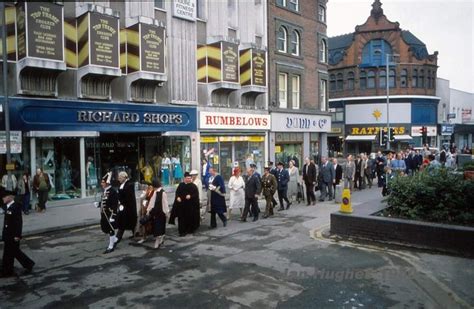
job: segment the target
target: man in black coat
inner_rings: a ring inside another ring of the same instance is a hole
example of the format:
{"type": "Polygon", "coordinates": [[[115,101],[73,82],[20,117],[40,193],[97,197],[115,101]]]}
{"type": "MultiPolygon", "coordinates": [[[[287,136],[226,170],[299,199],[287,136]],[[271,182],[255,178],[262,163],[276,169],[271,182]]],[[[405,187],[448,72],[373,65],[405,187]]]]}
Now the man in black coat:
{"type": "Polygon", "coordinates": [[[32,270],[35,263],[25,254],[20,250],[20,242],[22,235],[22,205],[14,201],[15,192],[9,191],[3,191],[1,194],[4,206],[4,221],[2,239],[4,241],[3,264],[1,277],[7,277],[15,275],[14,270],[14,261],[16,258],[26,270],[25,273],[30,273],[32,270]]]}
{"type": "Polygon", "coordinates": [[[103,254],[107,254],[114,251],[116,245],[119,239],[115,235],[115,230],[117,226],[116,218],[118,205],[118,194],[114,188],[112,188],[111,183],[112,172],[108,172],[102,179],[101,182],[101,186],[103,189],[103,193],[100,201],[98,207],[100,207],[101,213],[101,219],[100,221],[101,229],[104,233],[109,235],[109,244],[103,254]]]}
{"type": "Polygon", "coordinates": [[[284,170],[284,165],[281,161],[277,165],[276,180],[277,178],[278,188],[278,196],[280,203],[280,208],[277,210],[280,211],[284,210],[283,204],[283,200],[285,200],[287,204],[286,210],[287,209],[291,206],[291,202],[288,200],[287,195],[288,186],[289,178],[289,173],[285,168],[284,170]]]}
{"type": "Polygon", "coordinates": [[[132,232],[132,236],[129,238],[133,238],[135,234],[135,227],[137,223],[137,217],[138,219],[136,201],[135,190],[133,182],[129,180],[128,175],[126,172],[123,171],[119,173],[118,178],[120,185],[118,194],[119,198],[119,204],[117,212],[117,226],[118,230],[117,235],[118,241],[119,243],[122,238],[125,230],[129,230],[132,232]]]}
{"type": "Polygon", "coordinates": [[[336,190],[336,186],[339,185],[343,175],[343,171],[342,167],[338,162],[337,158],[333,158],[333,166],[335,173],[335,177],[333,183],[333,198],[335,199],[336,190]]]}
{"type": "Polygon", "coordinates": [[[247,179],[245,185],[245,205],[243,213],[241,219],[242,222],[246,222],[246,219],[250,210],[253,216],[253,222],[258,220],[260,210],[259,210],[257,198],[261,192],[261,181],[259,175],[255,172],[256,164],[250,164],[250,168],[247,171],[247,179]]]}
{"type": "Polygon", "coordinates": [[[305,159],[305,163],[303,167],[303,180],[305,184],[306,189],[307,203],[308,206],[317,204],[316,203],[316,199],[314,191],[314,187],[316,183],[317,177],[317,170],[315,164],[311,163],[309,158],[307,156],[305,159]]]}
{"type": "Polygon", "coordinates": [[[324,201],[326,197],[327,196],[328,196],[328,200],[331,201],[333,197],[333,184],[335,176],[335,172],[333,167],[326,157],[322,157],[321,159],[320,178],[319,176],[321,183],[321,195],[319,201],[324,201]]]}

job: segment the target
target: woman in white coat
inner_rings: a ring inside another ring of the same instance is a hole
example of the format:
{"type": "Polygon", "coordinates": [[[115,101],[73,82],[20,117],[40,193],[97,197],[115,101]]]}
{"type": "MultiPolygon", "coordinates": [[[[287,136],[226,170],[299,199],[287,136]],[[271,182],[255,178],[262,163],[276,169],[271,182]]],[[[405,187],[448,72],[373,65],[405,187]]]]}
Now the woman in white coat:
{"type": "Polygon", "coordinates": [[[289,172],[289,178],[287,195],[291,202],[295,201],[297,196],[298,188],[299,171],[298,169],[295,165],[295,161],[291,160],[289,163],[288,174],[289,172]]]}
{"type": "Polygon", "coordinates": [[[230,219],[231,211],[238,208],[240,211],[241,216],[242,214],[242,210],[245,205],[245,192],[244,190],[245,186],[245,182],[241,176],[240,170],[239,166],[233,169],[233,174],[230,179],[228,184],[230,191],[230,204],[227,213],[227,219],[230,219]]]}

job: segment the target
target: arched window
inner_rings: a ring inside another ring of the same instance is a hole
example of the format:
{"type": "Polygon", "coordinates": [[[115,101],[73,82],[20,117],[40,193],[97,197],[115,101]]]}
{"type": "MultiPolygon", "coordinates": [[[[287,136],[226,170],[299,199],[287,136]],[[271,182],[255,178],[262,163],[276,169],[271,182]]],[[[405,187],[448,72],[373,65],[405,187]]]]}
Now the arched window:
{"type": "Polygon", "coordinates": [[[322,63],[326,63],[327,61],[327,46],[326,41],[325,39],[321,39],[319,47],[319,61],[322,63]]]}
{"type": "Polygon", "coordinates": [[[367,87],[367,76],[366,72],[362,70],[362,72],[361,70],[359,76],[360,84],[359,82],[360,88],[361,89],[366,89],[367,87]]]}
{"type": "Polygon", "coordinates": [[[277,49],[278,51],[286,53],[287,49],[287,31],[285,27],[281,26],[280,27],[278,30],[277,37],[277,49]]]}
{"type": "Polygon", "coordinates": [[[347,89],[350,90],[354,90],[354,72],[349,72],[347,75],[347,89]]]}
{"type": "Polygon", "coordinates": [[[394,69],[390,69],[389,74],[389,86],[390,88],[394,88],[396,85],[396,73],[394,69]]]}
{"type": "Polygon", "coordinates": [[[427,72],[427,77],[426,88],[431,89],[432,85],[430,84],[432,83],[431,78],[431,72],[429,69],[427,72]]]}
{"type": "Polygon", "coordinates": [[[293,30],[291,34],[290,47],[290,51],[292,55],[300,56],[300,37],[299,33],[295,30],[293,30]]]}
{"type": "Polygon", "coordinates": [[[375,72],[372,70],[371,69],[368,73],[367,88],[371,89],[374,88],[375,88],[375,72]]]}
{"type": "Polygon", "coordinates": [[[334,74],[331,74],[330,77],[330,91],[335,91],[336,89],[336,78],[334,74]]]}
{"type": "Polygon", "coordinates": [[[336,85],[336,89],[339,90],[343,90],[343,75],[342,73],[338,73],[337,76],[336,85]]]}
{"type": "Polygon", "coordinates": [[[386,88],[386,71],[384,70],[380,70],[379,75],[379,88],[386,88]]]}
{"type": "Polygon", "coordinates": [[[376,40],[372,40],[367,43],[364,47],[362,53],[362,61],[361,65],[366,66],[384,66],[386,61],[386,54],[392,54],[392,49],[389,43],[384,40],[378,39],[376,40]]]}
{"type": "Polygon", "coordinates": [[[418,71],[417,69],[413,69],[412,78],[412,88],[414,88],[418,87],[418,71]]]}
{"type": "Polygon", "coordinates": [[[425,87],[425,81],[424,70],[420,70],[419,76],[418,87],[423,88],[425,87]]]}
{"type": "Polygon", "coordinates": [[[407,83],[407,76],[408,74],[406,69],[402,69],[400,79],[400,85],[403,89],[404,88],[408,86],[407,83]]]}

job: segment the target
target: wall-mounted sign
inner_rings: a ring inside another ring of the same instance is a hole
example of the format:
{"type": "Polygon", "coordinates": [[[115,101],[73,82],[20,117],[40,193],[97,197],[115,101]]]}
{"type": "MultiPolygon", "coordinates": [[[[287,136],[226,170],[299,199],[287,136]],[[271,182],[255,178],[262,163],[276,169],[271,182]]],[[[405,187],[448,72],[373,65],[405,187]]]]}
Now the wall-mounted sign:
{"type": "Polygon", "coordinates": [[[272,121],[272,132],[331,132],[331,116],[321,115],[288,114],[278,113],[271,113],[272,121]]]}
{"type": "Polygon", "coordinates": [[[266,86],[266,53],[263,51],[255,49],[240,50],[240,81],[242,86],[251,85],[262,86],[266,86]]]}
{"type": "Polygon", "coordinates": [[[238,114],[232,113],[210,112],[200,112],[200,121],[199,125],[200,129],[221,129],[244,130],[270,130],[270,115],[256,114],[238,114]]]}
{"type": "Polygon", "coordinates": [[[229,82],[235,82],[235,83],[239,82],[239,55],[238,46],[239,45],[227,42],[221,42],[222,62],[222,81],[229,82]]]}
{"type": "Polygon", "coordinates": [[[441,135],[449,136],[453,134],[454,132],[454,125],[450,124],[442,124],[441,127],[441,135]]]}
{"type": "MultiPolygon", "coordinates": [[[[345,109],[345,118],[346,124],[380,124],[382,125],[387,123],[387,105],[384,103],[374,103],[370,104],[346,104],[345,109]]],[[[412,118],[411,113],[411,103],[391,103],[390,105],[389,113],[390,123],[407,123],[407,124],[411,123],[412,118]]]]}
{"type": "Polygon", "coordinates": [[[179,18],[191,21],[195,21],[196,19],[196,0],[173,0],[173,16],[179,18]]]}
{"type": "Polygon", "coordinates": [[[141,70],[156,73],[165,73],[165,28],[153,25],[143,24],[142,22],[140,35],[141,39],[140,53],[141,61],[141,70]]]}
{"type": "Polygon", "coordinates": [[[332,127],[331,129],[331,133],[339,134],[342,133],[342,128],[332,127]]]}
{"type": "MultiPolygon", "coordinates": [[[[387,126],[380,126],[376,124],[372,125],[364,126],[346,126],[345,129],[347,135],[374,135],[378,134],[381,130],[386,130],[387,126]]],[[[398,124],[394,124],[394,125],[389,126],[394,129],[394,134],[397,135],[406,135],[409,133],[410,127],[408,126],[398,124]]]]}
{"type": "Polygon", "coordinates": [[[472,109],[470,108],[463,108],[462,111],[462,123],[470,122],[471,121],[472,113],[472,109]]]}
{"type": "MultiPolygon", "coordinates": [[[[10,149],[12,154],[15,154],[22,153],[22,132],[20,131],[10,131],[10,149]]],[[[5,131],[0,131],[0,153],[2,154],[6,154],[6,135],[5,131]]]]}
{"type": "Polygon", "coordinates": [[[63,9],[61,5],[45,2],[19,2],[17,5],[17,33],[18,59],[29,57],[59,61],[64,61],[63,9]]]}
{"type": "MultiPolygon", "coordinates": [[[[411,135],[414,137],[422,136],[421,130],[422,128],[422,126],[412,126],[411,131],[411,135]]],[[[437,136],[437,127],[435,126],[426,126],[427,130],[427,136],[437,136]]]]}
{"type": "Polygon", "coordinates": [[[450,113],[447,115],[447,119],[455,119],[456,118],[456,114],[454,113],[450,113]]]}

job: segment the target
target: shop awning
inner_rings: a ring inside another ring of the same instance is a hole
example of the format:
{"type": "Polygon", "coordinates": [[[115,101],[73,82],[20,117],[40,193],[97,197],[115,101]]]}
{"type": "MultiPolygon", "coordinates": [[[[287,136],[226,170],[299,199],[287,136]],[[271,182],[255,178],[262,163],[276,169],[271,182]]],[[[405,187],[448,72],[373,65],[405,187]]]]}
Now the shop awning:
{"type": "Polygon", "coordinates": [[[376,135],[349,135],[346,137],[346,141],[371,141],[375,140],[376,135]]]}
{"type": "Polygon", "coordinates": [[[394,136],[395,140],[412,140],[412,137],[409,135],[396,135],[394,136]]]}

